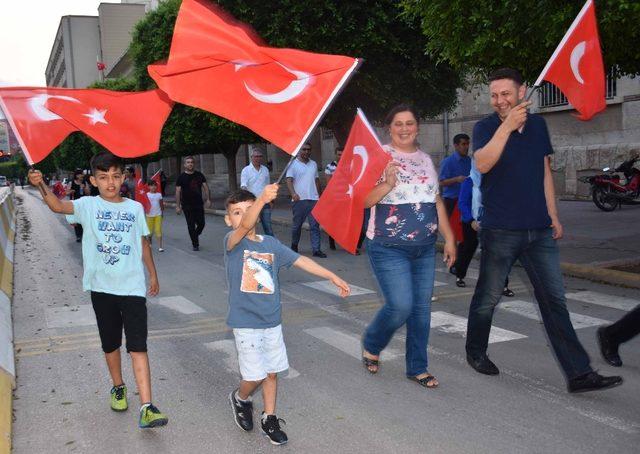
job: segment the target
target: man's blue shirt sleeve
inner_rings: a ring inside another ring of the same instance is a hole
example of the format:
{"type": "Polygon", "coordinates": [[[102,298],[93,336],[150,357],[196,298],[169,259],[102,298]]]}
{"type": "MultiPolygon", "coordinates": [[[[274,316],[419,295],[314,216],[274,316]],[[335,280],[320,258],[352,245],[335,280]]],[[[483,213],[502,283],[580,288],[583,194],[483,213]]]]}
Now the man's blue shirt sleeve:
{"type": "Polygon", "coordinates": [[[473,183],[471,178],[467,177],[462,183],[458,199],[458,207],[461,215],[461,219],[465,222],[470,222],[473,220],[472,207],[472,193],[473,183]]]}

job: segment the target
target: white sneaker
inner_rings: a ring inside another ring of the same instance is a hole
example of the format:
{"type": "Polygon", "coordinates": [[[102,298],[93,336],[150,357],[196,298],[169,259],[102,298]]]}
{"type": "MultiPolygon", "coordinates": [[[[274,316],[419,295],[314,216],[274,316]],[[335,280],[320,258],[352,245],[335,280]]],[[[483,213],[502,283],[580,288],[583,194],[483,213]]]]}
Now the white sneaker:
{"type": "Polygon", "coordinates": [[[158,252],[164,252],[164,249],[162,248],[158,248],[158,252]]]}

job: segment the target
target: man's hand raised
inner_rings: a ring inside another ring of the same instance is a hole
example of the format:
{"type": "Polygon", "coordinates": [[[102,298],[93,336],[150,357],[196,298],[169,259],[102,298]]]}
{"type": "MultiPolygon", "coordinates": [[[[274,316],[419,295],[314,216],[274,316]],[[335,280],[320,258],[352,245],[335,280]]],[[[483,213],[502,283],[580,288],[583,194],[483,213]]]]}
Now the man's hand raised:
{"type": "Polygon", "coordinates": [[[518,130],[522,128],[527,119],[527,108],[533,103],[530,101],[523,101],[523,102],[514,107],[509,113],[503,122],[504,127],[508,129],[510,132],[518,130]]]}

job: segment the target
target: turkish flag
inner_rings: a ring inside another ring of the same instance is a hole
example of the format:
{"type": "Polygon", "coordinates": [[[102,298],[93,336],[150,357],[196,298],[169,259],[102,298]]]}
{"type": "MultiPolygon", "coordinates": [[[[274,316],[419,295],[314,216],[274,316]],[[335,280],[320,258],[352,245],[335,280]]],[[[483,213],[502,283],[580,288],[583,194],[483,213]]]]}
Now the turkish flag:
{"type": "Polygon", "coordinates": [[[158,189],[158,192],[161,192],[162,185],[161,184],[161,170],[159,170],[149,179],[155,181],[156,184],[158,189]]]}
{"type": "Polygon", "coordinates": [[[295,154],[316,125],[334,98],[358,65],[358,60],[350,57],[320,54],[291,49],[265,47],[247,25],[238,22],[208,0],[183,0],[175,26],[169,58],[166,64],[148,65],[148,71],[159,87],[175,101],[205,110],[247,127],[290,154],[295,154]]]}
{"type": "Polygon", "coordinates": [[[72,99],[64,89],[60,90],[26,87],[15,88],[1,87],[0,92],[0,104],[30,166],[42,160],[71,133],[77,131],[77,128],[45,107],[47,100],[54,96],[72,99]]]}
{"type": "Polygon", "coordinates": [[[46,101],[46,108],[58,115],[116,155],[127,158],[138,157],[158,151],[162,128],[171,111],[173,103],[166,95],[159,90],[140,92],[121,92],[97,89],[69,90],[67,96],[74,100],[51,97],[46,101]]]}
{"type": "Polygon", "coordinates": [[[384,150],[373,130],[362,112],[359,108],[353,124],[342,156],[332,177],[312,212],[313,215],[327,233],[347,251],[355,253],[362,226],[364,215],[364,203],[366,198],[378,181],[391,157],[384,150]]]}
{"type": "Polygon", "coordinates": [[[605,93],[605,75],[594,4],[592,0],[587,1],[558,46],[536,82],[537,87],[542,80],[549,81],[559,88],[579,113],[578,118],[582,120],[588,120],[598,113],[606,108],[605,93]]]}
{"type": "Polygon", "coordinates": [[[150,202],[147,196],[149,189],[148,185],[143,181],[140,171],[137,167],[135,171],[134,178],[136,183],[135,190],[135,200],[142,204],[144,209],[145,213],[148,213],[150,209],[150,202]]]}

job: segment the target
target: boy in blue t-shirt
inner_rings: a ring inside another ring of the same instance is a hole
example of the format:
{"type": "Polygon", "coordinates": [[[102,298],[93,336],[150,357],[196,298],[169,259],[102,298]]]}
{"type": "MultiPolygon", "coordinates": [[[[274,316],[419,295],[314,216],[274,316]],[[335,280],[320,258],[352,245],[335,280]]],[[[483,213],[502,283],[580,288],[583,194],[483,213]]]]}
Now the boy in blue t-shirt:
{"type": "MultiPolygon", "coordinates": [[[[100,152],[91,159],[92,175],[89,182],[99,190],[99,196],[82,198],[72,201],[60,200],[45,187],[43,200],[54,213],[66,214],[69,222],[81,224],[83,228],[82,248],[83,262],[83,289],[91,292],[91,299],[95,314],[102,346],[113,384],[111,391],[111,409],[120,412],[128,409],[127,390],[122,378],[120,347],[124,328],[127,350],[130,354],[141,403],[139,422],[139,428],[148,428],[166,425],[169,419],[152,404],[151,397],[150,371],[147,353],[147,325],[146,294],[144,266],[149,274],[148,295],[155,296],[159,290],[157,275],[149,243],[146,237],[149,233],[142,204],[133,200],[124,198],[119,193],[124,180],[124,162],[109,152],[100,152]]],[[[42,187],[42,174],[38,171],[29,171],[29,180],[32,185],[42,187]]]]}
{"type": "Polygon", "coordinates": [[[227,324],[233,329],[242,379],[239,388],[231,392],[229,396],[236,424],[245,431],[253,430],[253,407],[251,396],[261,384],[264,407],[261,419],[261,428],[272,444],[280,445],[289,440],[280,427],[279,420],[275,414],[277,387],[277,373],[289,368],[281,325],[281,310],[278,272],[281,267],[294,265],[310,273],[331,281],[339,290],[342,297],[348,296],[350,292],[348,284],[336,275],[307,257],[302,256],[281,244],[275,237],[256,235],[255,227],[262,208],[276,198],[279,186],[272,183],[266,187],[258,199],[248,190],[236,191],[227,197],[225,223],[233,229],[224,238],[225,264],[229,289],[229,309],[227,324]]]}

